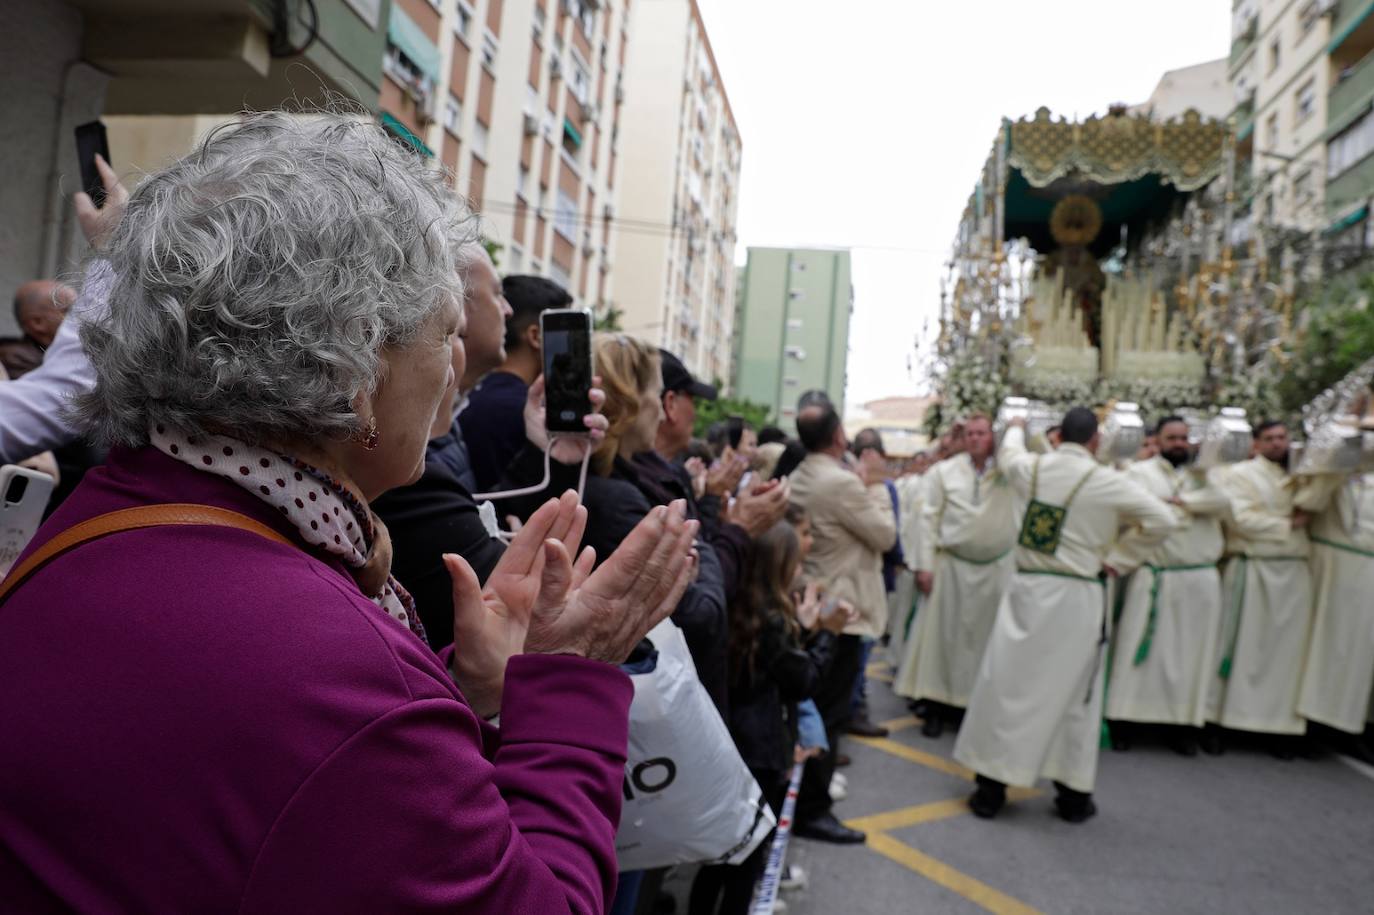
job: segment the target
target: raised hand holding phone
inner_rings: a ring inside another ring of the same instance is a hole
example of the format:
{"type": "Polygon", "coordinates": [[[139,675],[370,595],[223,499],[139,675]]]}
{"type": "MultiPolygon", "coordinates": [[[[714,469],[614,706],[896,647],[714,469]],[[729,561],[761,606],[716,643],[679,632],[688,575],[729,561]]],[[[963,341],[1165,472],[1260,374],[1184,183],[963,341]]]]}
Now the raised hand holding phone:
{"type": "Polygon", "coordinates": [[[593,386],[593,357],[591,345],[592,327],[590,313],[577,309],[555,309],[544,311],[540,316],[543,359],[543,373],[545,408],[544,426],[551,433],[583,433],[587,431],[583,418],[592,412],[590,393],[593,386]]]}

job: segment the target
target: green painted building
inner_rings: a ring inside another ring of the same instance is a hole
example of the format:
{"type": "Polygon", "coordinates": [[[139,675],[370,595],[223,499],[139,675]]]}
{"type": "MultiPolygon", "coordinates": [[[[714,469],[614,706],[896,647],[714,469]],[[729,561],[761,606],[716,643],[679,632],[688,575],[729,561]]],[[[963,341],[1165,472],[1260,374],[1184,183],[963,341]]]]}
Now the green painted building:
{"type": "Polygon", "coordinates": [[[843,415],[847,367],[849,326],[853,300],[850,255],[848,250],[764,248],[749,248],[747,265],[738,276],[732,382],[733,395],[770,406],[780,426],[789,432],[794,429],[795,407],[799,394],[810,389],[825,389],[843,415]]]}

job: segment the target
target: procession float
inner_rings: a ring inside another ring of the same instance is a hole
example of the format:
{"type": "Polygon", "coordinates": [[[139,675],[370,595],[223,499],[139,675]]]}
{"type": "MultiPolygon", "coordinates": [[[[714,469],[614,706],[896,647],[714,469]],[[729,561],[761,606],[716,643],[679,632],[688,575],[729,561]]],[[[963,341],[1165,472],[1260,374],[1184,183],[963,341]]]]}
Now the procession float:
{"type": "MultiPolygon", "coordinates": [[[[1320,235],[1299,235],[1259,224],[1248,211],[1253,194],[1247,156],[1239,166],[1234,125],[1191,111],[1161,122],[1118,107],[1078,122],[1056,117],[1043,107],[1031,117],[1003,122],[961,220],[942,284],[938,332],[930,370],[941,401],[929,415],[930,432],[972,412],[1027,416],[1034,432],[1075,404],[1095,406],[1104,420],[1108,459],[1128,459],[1145,435],[1145,423],[1169,412],[1187,416],[1202,454],[1217,462],[1243,459],[1249,451],[1249,421],[1264,417],[1285,417],[1282,388],[1309,331],[1295,309],[1303,290],[1316,287],[1342,250],[1320,235]]],[[[1364,447],[1373,359],[1301,411],[1312,463],[1348,459],[1364,447]]]]}

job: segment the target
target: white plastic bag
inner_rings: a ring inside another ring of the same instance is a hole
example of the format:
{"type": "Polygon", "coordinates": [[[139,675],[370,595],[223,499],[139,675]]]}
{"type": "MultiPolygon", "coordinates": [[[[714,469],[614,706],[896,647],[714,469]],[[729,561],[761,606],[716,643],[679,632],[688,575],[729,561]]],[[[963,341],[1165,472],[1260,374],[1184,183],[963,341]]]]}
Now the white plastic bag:
{"type": "Polygon", "coordinates": [[[622,815],[615,843],[620,870],[624,872],[695,862],[741,864],[777,823],[697,674],[682,633],[670,620],[664,620],[647,635],[657,650],[657,662],[652,671],[631,675],[635,691],[630,713],[629,744],[622,815]]]}

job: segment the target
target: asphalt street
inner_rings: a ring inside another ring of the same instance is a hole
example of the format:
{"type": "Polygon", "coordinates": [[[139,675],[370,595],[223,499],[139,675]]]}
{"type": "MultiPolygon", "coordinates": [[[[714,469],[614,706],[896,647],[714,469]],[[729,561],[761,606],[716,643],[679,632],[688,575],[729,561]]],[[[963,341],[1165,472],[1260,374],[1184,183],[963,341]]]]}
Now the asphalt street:
{"type": "Polygon", "coordinates": [[[1256,749],[1233,748],[1221,757],[1182,758],[1161,745],[1140,744],[1124,754],[1103,749],[1096,793],[1099,815],[1081,826],[1064,823],[1052,814],[1052,787],[1045,783],[1036,795],[1014,801],[994,822],[973,818],[963,801],[971,791],[971,775],[951,760],[954,734],[928,739],[886,682],[890,670],[880,654],[870,668],[870,703],[873,716],[895,729],[886,740],[847,739],[849,796],[835,807],[838,816],[870,834],[867,846],[838,847],[794,838],[789,859],[804,867],[810,882],[805,892],[784,894],[789,915],[935,913],[1374,913],[1374,771],[1333,755],[1284,762],[1256,749]]]}

